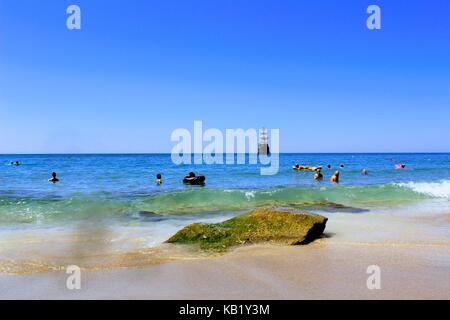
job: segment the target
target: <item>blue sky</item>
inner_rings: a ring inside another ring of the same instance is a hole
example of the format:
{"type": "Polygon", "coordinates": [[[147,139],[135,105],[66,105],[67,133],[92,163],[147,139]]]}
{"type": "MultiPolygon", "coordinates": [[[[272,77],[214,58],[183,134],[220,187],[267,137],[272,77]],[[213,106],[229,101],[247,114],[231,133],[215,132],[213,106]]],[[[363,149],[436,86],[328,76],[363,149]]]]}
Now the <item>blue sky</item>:
{"type": "Polygon", "coordinates": [[[0,0],[0,153],[157,152],[169,152],[175,143],[169,141],[173,129],[192,128],[194,120],[202,120],[206,128],[280,128],[281,152],[450,152],[450,0],[402,1],[364,1],[242,0],[167,0],[163,1],[61,0],[0,0]],[[81,7],[82,30],[69,31],[66,27],[66,9],[72,3],[81,7]],[[371,3],[381,6],[382,30],[366,29],[366,9],[371,3]]]}

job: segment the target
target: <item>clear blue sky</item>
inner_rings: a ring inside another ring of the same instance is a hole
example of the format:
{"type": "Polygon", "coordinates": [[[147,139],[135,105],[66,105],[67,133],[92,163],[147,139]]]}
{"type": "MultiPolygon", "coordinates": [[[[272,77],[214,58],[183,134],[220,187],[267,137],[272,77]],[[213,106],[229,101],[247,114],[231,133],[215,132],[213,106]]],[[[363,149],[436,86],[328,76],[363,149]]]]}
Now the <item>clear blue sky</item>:
{"type": "Polygon", "coordinates": [[[170,140],[170,133],[177,128],[192,128],[194,120],[202,120],[207,128],[280,128],[282,152],[365,152],[450,151],[450,0],[401,1],[287,0],[166,0],[162,1],[136,0],[125,1],[99,0],[0,0],[0,153],[131,152],[169,152],[174,144],[170,140]],[[66,7],[71,4],[80,5],[82,13],[82,30],[70,32],[66,27],[66,7]],[[382,12],[382,30],[373,31],[366,29],[366,8],[371,4],[380,5],[382,12]]]}

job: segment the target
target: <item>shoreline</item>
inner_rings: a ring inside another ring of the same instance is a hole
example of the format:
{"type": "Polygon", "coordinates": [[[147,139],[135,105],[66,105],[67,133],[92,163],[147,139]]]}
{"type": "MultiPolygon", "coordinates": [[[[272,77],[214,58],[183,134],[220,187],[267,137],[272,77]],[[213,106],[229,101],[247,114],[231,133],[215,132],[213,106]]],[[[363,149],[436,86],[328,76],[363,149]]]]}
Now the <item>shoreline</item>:
{"type": "Polygon", "coordinates": [[[44,273],[25,276],[0,276],[1,292],[0,299],[450,299],[450,284],[448,280],[448,247],[438,248],[398,247],[383,245],[379,246],[355,246],[347,244],[328,243],[323,239],[307,246],[295,247],[259,245],[239,248],[225,255],[215,257],[173,261],[148,267],[82,272],[82,286],[80,290],[69,290],[64,286],[68,275],[63,272],[44,273]],[[366,285],[368,276],[367,269],[371,265],[379,265],[381,272],[381,290],[369,290],[366,285]]]}
{"type": "MultiPolygon", "coordinates": [[[[424,219],[424,215],[408,216],[371,213],[362,215],[354,214],[331,214],[323,238],[302,246],[288,246],[265,244],[236,247],[226,254],[214,255],[206,254],[181,245],[164,245],[146,250],[124,252],[116,261],[123,263],[106,268],[82,270],[82,290],[68,290],[65,285],[68,276],[64,270],[26,275],[10,275],[0,274],[0,299],[450,299],[450,283],[448,276],[450,257],[448,253],[450,246],[448,214],[432,215],[433,219],[424,219]],[[368,290],[366,283],[368,277],[367,268],[371,265],[378,265],[381,271],[381,290],[368,290]]],[[[94,253],[87,259],[81,251],[80,267],[90,259],[102,259],[94,253]]],[[[104,257],[111,258],[110,253],[106,252],[104,257]]]]}
{"type": "MultiPolygon", "coordinates": [[[[202,219],[200,216],[176,227],[162,228],[160,223],[146,226],[136,225],[111,225],[106,221],[89,220],[70,226],[59,226],[49,228],[6,230],[1,232],[0,253],[0,274],[22,275],[62,270],[68,265],[76,265],[85,270],[105,270],[129,267],[147,267],[158,264],[180,260],[212,257],[223,254],[203,251],[196,248],[180,244],[163,243],[179,230],[191,223],[198,222],[214,223],[229,219],[219,215],[214,219],[202,219]]],[[[338,244],[353,246],[388,246],[408,248],[421,247],[437,248],[450,246],[450,215],[448,211],[410,214],[409,207],[358,214],[323,212],[318,214],[328,217],[328,222],[322,238],[315,242],[325,242],[331,245],[338,244]]]]}

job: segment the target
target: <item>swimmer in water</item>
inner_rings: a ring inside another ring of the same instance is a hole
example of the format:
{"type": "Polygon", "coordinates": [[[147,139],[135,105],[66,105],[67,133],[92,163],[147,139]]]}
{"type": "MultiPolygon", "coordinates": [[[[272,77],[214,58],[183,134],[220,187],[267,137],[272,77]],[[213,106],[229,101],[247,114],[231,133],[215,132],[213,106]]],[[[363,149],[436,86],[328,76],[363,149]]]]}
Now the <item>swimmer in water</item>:
{"type": "Polygon", "coordinates": [[[344,168],[344,164],[340,164],[340,168],[344,168]]]}
{"type": "Polygon", "coordinates": [[[328,169],[331,169],[331,165],[329,163],[327,166],[328,169]]]}
{"type": "Polygon", "coordinates": [[[338,171],[337,170],[331,178],[330,181],[334,183],[339,183],[339,178],[340,172],[338,171]]]}
{"type": "Polygon", "coordinates": [[[193,185],[204,185],[206,180],[205,176],[201,175],[202,176],[196,176],[194,172],[190,172],[189,175],[184,177],[183,182],[183,183],[193,185]]]}
{"type": "Polygon", "coordinates": [[[52,183],[54,183],[59,182],[59,178],[58,180],[56,172],[52,172],[52,179],[51,177],[48,181],[52,183]]]}
{"type": "Polygon", "coordinates": [[[156,184],[159,185],[162,183],[162,178],[161,174],[157,174],[156,177],[156,184]]]}
{"type": "Polygon", "coordinates": [[[186,175],[184,178],[185,183],[186,182],[190,182],[194,180],[195,180],[196,176],[194,172],[190,172],[187,177],[186,175]]]}
{"type": "Polygon", "coordinates": [[[361,172],[361,175],[367,175],[368,171],[365,169],[364,168],[361,172]]]}
{"type": "Polygon", "coordinates": [[[316,172],[314,176],[314,178],[316,181],[320,181],[323,180],[323,175],[321,173],[321,168],[318,168],[315,170],[316,172]]]}

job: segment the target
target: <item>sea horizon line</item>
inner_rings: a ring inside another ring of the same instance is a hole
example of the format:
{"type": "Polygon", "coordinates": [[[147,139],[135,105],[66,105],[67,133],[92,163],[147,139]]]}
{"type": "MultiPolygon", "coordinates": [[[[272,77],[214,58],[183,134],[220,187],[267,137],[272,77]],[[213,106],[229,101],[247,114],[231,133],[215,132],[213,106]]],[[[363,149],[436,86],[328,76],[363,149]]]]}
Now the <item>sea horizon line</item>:
{"type": "MultiPolygon", "coordinates": [[[[70,152],[68,153],[0,153],[0,156],[37,156],[41,155],[45,156],[72,155],[170,155],[173,153],[167,152],[78,152],[70,152]]],[[[423,151],[419,152],[409,151],[403,151],[397,152],[387,151],[377,152],[372,152],[279,152],[280,155],[287,154],[285,155],[294,154],[450,154],[450,151],[423,151]]],[[[239,155],[246,154],[244,155],[256,154],[258,153],[216,153],[215,155],[226,155],[230,154],[239,155]]],[[[190,153],[190,155],[205,155],[202,153],[190,153]]]]}

